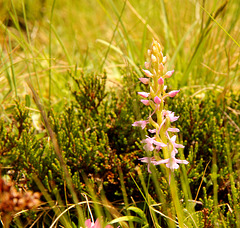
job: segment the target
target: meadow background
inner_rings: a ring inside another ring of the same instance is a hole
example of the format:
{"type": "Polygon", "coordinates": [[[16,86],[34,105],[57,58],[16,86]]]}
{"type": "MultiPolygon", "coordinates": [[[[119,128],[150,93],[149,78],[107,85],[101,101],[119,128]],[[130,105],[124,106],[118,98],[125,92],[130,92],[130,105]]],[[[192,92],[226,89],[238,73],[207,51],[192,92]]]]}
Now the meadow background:
{"type": "Polygon", "coordinates": [[[0,0],[0,51],[1,59],[0,78],[1,130],[0,159],[2,176],[13,179],[18,189],[42,192],[42,205],[33,211],[14,211],[1,214],[2,222],[7,213],[12,227],[58,227],[75,227],[84,226],[84,221],[90,217],[89,203],[95,219],[102,219],[102,224],[110,223],[114,226],[129,227],[173,227],[177,226],[192,227],[240,227],[239,134],[240,130],[239,115],[239,97],[240,81],[239,76],[240,44],[240,4],[238,0],[221,1],[167,0],[96,1],[31,0],[0,0]],[[143,76],[142,70],[148,49],[153,39],[158,40],[163,47],[164,53],[168,58],[167,69],[176,71],[167,83],[169,88],[182,90],[176,99],[166,104],[179,115],[180,141],[184,142],[185,148],[181,153],[191,164],[176,171],[176,185],[180,204],[174,204],[171,199],[175,197],[168,185],[168,180],[161,170],[150,176],[146,167],[136,160],[144,155],[140,141],[146,133],[130,126],[135,120],[146,117],[148,112],[140,104],[135,92],[146,89],[139,84],[138,78],[143,76]]]}

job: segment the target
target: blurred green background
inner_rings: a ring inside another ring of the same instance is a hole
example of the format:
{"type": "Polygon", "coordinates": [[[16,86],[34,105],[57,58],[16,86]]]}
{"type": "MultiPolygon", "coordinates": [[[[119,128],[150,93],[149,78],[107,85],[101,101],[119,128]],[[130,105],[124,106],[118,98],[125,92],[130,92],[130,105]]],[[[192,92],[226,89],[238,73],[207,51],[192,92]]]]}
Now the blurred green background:
{"type": "Polygon", "coordinates": [[[120,86],[122,70],[135,71],[137,77],[140,73],[139,66],[143,66],[146,52],[154,37],[164,46],[164,53],[168,58],[168,70],[176,69],[174,77],[169,83],[174,87],[191,88],[195,91],[210,89],[214,89],[224,93],[230,89],[239,90],[239,52],[240,4],[239,0],[223,1],[200,1],[188,0],[180,1],[170,0],[126,1],[98,0],[92,1],[34,0],[11,0],[7,1],[1,0],[0,7],[1,30],[0,37],[1,47],[0,94],[0,100],[2,104],[17,96],[23,96],[29,92],[24,80],[30,79],[43,98],[56,103],[60,100],[68,97],[69,71],[82,70],[86,72],[96,72],[107,71],[109,86],[120,86]]]}

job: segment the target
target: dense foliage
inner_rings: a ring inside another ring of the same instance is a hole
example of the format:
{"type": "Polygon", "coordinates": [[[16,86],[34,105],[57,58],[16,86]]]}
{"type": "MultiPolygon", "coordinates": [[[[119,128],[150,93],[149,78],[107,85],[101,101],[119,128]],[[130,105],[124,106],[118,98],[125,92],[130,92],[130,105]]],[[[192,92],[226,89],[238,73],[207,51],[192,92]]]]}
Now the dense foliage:
{"type": "MultiPolygon", "coordinates": [[[[127,195],[135,200],[142,200],[142,197],[133,181],[132,176],[141,186],[135,167],[141,167],[146,183],[149,174],[145,165],[139,164],[137,159],[144,155],[139,138],[142,133],[130,126],[139,115],[147,115],[143,112],[138,113],[138,109],[142,110],[141,105],[135,109],[136,93],[127,86],[116,92],[106,91],[105,87],[106,81],[106,75],[72,75],[78,89],[71,89],[74,98],[61,114],[52,110],[48,113],[49,121],[55,134],[63,156],[76,190],[78,193],[87,192],[88,188],[83,178],[87,176],[90,183],[94,184],[96,193],[100,194],[102,187],[108,199],[112,201],[122,199],[122,194],[119,173],[122,169],[124,183],[127,190],[127,195]]],[[[173,100],[169,99],[167,104],[172,111],[181,116],[176,126],[181,130],[181,139],[185,145],[184,155],[190,163],[186,167],[189,182],[193,199],[197,196],[201,203],[196,205],[196,209],[202,211],[205,218],[211,216],[213,191],[213,169],[217,169],[217,178],[219,203],[226,205],[221,207],[222,213],[227,214],[229,223],[234,221],[234,217],[229,215],[227,204],[232,208],[239,203],[239,195],[232,196],[233,187],[237,191],[240,176],[235,171],[239,162],[239,130],[236,123],[239,123],[239,118],[235,111],[240,109],[240,97],[233,93],[220,98],[213,91],[209,92],[198,97],[184,95],[178,96],[173,100]],[[229,180],[230,175],[235,181],[235,186],[229,180]],[[198,197],[196,191],[200,185],[200,190],[198,197]],[[231,160],[232,170],[229,165],[229,159],[231,160]]],[[[39,128],[34,127],[30,111],[20,102],[16,102],[13,114],[9,119],[1,119],[0,143],[0,162],[3,168],[2,174],[11,174],[13,179],[22,187],[35,191],[39,190],[35,182],[34,175],[38,177],[48,191],[53,197],[56,192],[60,192],[61,197],[65,197],[65,182],[63,170],[49,138],[48,133],[43,125],[39,128]]],[[[168,186],[168,181],[160,171],[158,177],[163,194],[169,199],[168,186]]],[[[149,185],[149,191],[154,198],[155,193],[154,186],[149,185]]],[[[182,169],[176,171],[177,178],[182,169]]],[[[180,197],[184,197],[183,192],[180,192],[180,197]]],[[[71,201],[69,194],[67,198],[71,201]]],[[[179,187],[181,182],[179,177],[179,187]]]]}

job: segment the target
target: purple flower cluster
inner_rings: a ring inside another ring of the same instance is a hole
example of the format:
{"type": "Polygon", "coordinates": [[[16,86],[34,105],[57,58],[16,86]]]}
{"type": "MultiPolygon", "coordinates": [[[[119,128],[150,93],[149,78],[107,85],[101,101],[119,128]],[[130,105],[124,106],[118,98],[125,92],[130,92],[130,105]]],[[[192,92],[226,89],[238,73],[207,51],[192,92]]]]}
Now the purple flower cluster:
{"type": "Polygon", "coordinates": [[[168,87],[164,85],[165,79],[170,78],[174,72],[174,70],[170,71],[164,71],[164,65],[167,60],[165,56],[163,56],[161,45],[155,40],[154,40],[148,52],[148,62],[145,62],[145,69],[143,71],[147,78],[138,78],[142,83],[149,86],[149,92],[138,92],[139,95],[144,98],[140,101],[145,105],[151,107],[152,111],[147,119],[134,122],[132,126],[140,127],[143,129],[149,126],[149,132],[155,135],[152,137],[146,136],[146,138],[141,141],[144,145],[143,147],[149,156],[138,159],[145,163],[148,163],[148,170],[151,174],[150,167],[150,162],[154,165],[165,164],[173,173],[174,169],[179,169],[179,164],[188,164],[188,161],[184,160],[177,159],[176,156],[178,152],[178,148],[184,148],[184,146],[176,143],[176,137],[175,133],[179,132],[179,128],[171,127],[171,123],[176,121],[180,116],[175,116],[174,112],[169,111],[164,109],[164,102],[167,97],[172,98],[178,94],[180,90],[174,90],[166,93],[167,88],[168,87]],[[156,115],[155,122],[151,116],[156,115]],[[163,153],[162,157],[159,153],[160,149],[163,153]],[[163,157],[163,159],[159,158],[163,157]]]}

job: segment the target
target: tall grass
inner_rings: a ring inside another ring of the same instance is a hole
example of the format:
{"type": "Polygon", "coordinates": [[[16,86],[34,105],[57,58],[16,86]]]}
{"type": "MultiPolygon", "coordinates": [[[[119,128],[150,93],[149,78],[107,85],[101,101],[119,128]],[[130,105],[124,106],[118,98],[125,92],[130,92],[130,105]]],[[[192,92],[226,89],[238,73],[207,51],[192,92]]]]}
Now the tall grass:
{"type": "MultiPolygon", "coordinates": [[[[240,11],[240,5],[238,0],[227,1],[177,1],[173,0],[125,1],[102,0],[92,1],[35,0],[34,2],[25,0],[13,0],[1,2],[0,47],[1,56],[0,81],[0,100],[2,108],[6,110],[13,104],[13,100],[33,97],[37,105],[29,101],[29,108],[35,108],[39,109],[47,126],[46,114],[41,107],[40,102],[48,110],[52,108],[58,111],[62,110],[65,102],[71,99],[68,87],[72,82],[68,73],[82,70],[87,72],[107,70],[108,75],[109,87],[114,87],[116,82],[121,84],[122,80],[121,75],[122,69],[134,70],[136,77],[140,77],[147,49],[153,38],[157,39],[164,47],[164,52],[168,57],[168,70],[175,69],[175,77],[168,82],[175,89],[179,87],[192,94],[210,89],[217,90],[223,95],[233,89],[238,94],[240,87],[239,79],[240,43],[239,31],[240,25],[239,15],[240,11]]],[[[164,196],[157,180],[157,171],[154,172],[148,184],[144,182],[140,170],[138,174],[143,186],[136,186],[142,194],[145,200],[143,212],[138,208],[134,201],[129,203],[120,169],[119,174],[121,181],[125,207],[132,206],[123,217],[104,197],[97,198],[89,183],[90,194],[98,216],[105,215],[112,219],[111,225],[121,222],[122,227],[134,226],[134,222],[139,223],[141,227],[161,227],[161,216],[165,217],[169,227],[199,227],[194,206],[198,203],[197,195],[193,198],[187,178],[187,170],[183,167],[180,172],[181,184],[184,193],[183,199],[179,199],[177,189],[173,180],[168,190],[174,203],[171,208],[166,208],[164,196]],[[159,202],[152,198],[148,190],[150,182],[154,183],[157,193],[159,202]],[[149,225],[144,215],[149,213],[152,220],[149,225]]],[[[218,187],[216,180],[217,170],[216,150],[213,154],[212,174],[213,178],[213,204],[216,223],[219,210],[218,187]]],[[[240,227],[239,208],[236,198],[236,189],[232,175],[230,175],[231,190],[233,194],[234,213],[236,213],[237,227],[240,227]]],[[[83,225],[84,214],[78,206],[78,201],[65,169],[67,183],[73,196],[75,205],[78,211],[79,224],[83,225]]],[[[61,161],[61,155],[50,126],[48,130],[61,161]]],[[[65,211],[55,212],[57,216],[65,214],[72,206],[68,206],[65,211]]],[[[69,220],[64,218],[62,223],[71,228],[69,220]]],[[[232,167],[231,159],[228,159],[228,168],[231,174],[232,167]]],[[[9,113],[2,113],[7,116],[11,111],[9,108],[9,113]]]]}
{"type": "Polygon", "coordinates": [[[69,81],[67,71],[75,69],[75,65],[91,70],[96,69],[106,69],[111,80],[121,81],[119,66],[126,67],[130,64],[142,65],[144,61],[144,54],[153,37],[159,40],[165,48],[164,52],[169,56],[169,68],[176,68],[176,78],[171,83],[175,88],[177,82],[181,86],[194,86],[217,85],[226,89],[239,88],[239,22],[238,18],[240,7],[237,0],[233,1],[190,2],[162,1],[122,1],[98,1],[94,2],[82,1],[72,4],[61,1],[36,1],[34,5],[28,1],[12,1],[4,4],[1,23],[2,63],[6,65],[1,69],[2,81],[1,93],[6,94],[6,87],[20,95],[24,92],[23,86],[25,78],[34,76],[38,90],[45,98],[47,93],[55,99],[60,91],[66,96],[66,85],[69,81]]]}

